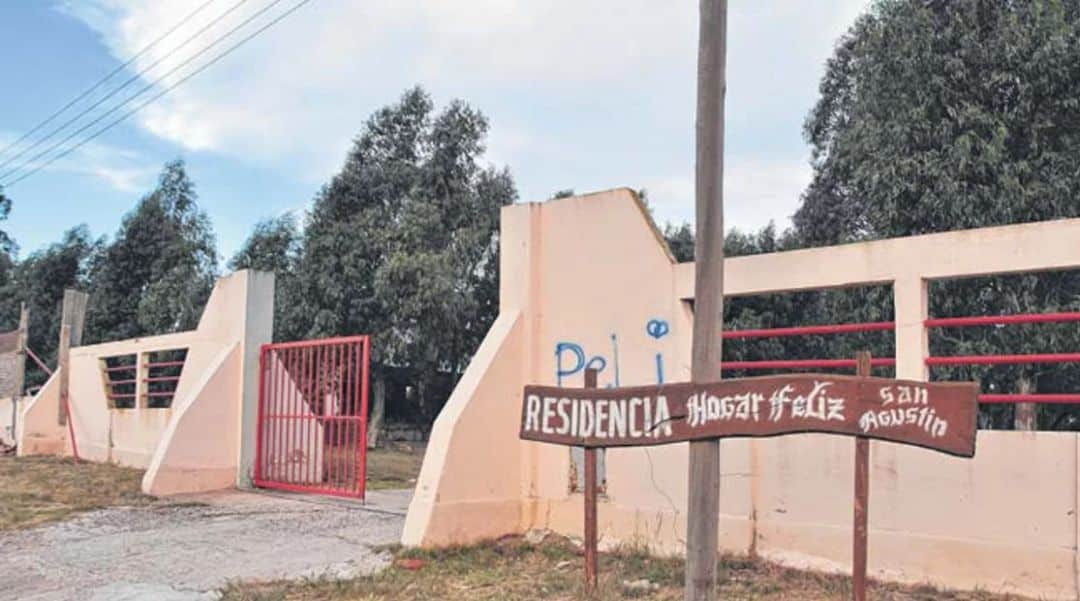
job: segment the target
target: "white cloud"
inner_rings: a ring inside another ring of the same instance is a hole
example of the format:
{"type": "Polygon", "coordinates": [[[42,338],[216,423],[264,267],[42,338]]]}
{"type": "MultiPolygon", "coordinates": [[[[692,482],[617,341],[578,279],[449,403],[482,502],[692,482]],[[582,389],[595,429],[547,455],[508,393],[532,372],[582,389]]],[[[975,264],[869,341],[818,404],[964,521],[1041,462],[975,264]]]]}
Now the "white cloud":
{"type": "MultiPolygon", "coordinates": [[[[759,229],[773,220],[780,229],[790,226],[790,218],[797,208],[800,196],[811,178],[811,169],[804,160],[737,160],[725,165],[724,189],[725,227],[751,231],[759,229]]],[[[649,203],[658,222],[667,223],[694,222],[694,180],[688,175],[655,179],[645,182],[649,203]]]]}
{"type": "MultiPolygon", "coordinates": [[[[48,162],[55,153],[51,153],[35,161],[30,160],[41,150],[35,149],[0,169],[0,173],[9,173],[4,179],[10,182],[40,167],[42,172],[57,172],[88,176],[101,180],[110,187],[121,192],[133,192],[144,189],[152,182],[158,168],[139,155],[126,149],[98,142],[89,142],[68,155],[53,162],[48,162]]],[[[0,156],[0,162],[7,162],[9,158],[15,157],[32,142],[24,140],[0,156]]],[[[0,148],[7,148],[18,136],[0,131],[0,148]]]]}
{"type": "MultiPolygon", "coordinates": [[[[339,166],[350,141],[373,110],[396,98],[404,88],[420,82],[440,100],[463,96],[492,117],[489,159],[510,165],[522,186],[522,198],[530,201],[582,181],[627,185],[645,180],[661,221],[691,219],[692,183],[693,77],[697,38],[696,3],[647,0],[315,0],[226,59],[158,101],[137,117],[140,127],[187,150],[212,152],[279,168],[285,175],[317,185],[339,166]],[[636,154],[627,151],[636,138],[648,140],[636,154]]],[[[732,3],[729,60],[728,223],[753,229],[773,219],[785,225],[809,176],[799,125],[814,99],[823,64],[834,42],[868,0],[823,0],[819,2],[762,0],[732,3]]],[[[97,32],[114,55],[125,60],[204,1],[70,0],[64,9],[97,32]]],[[[142,69],[235,2],[222,0],[137,63],[142,69]]],[[[247,3],[180,55],[185,56],[267,4],[269,0],[247,3]]],[[[251,26],[255,28],[295,3],[286,0],[251,26]]],[[[154,73],[161,73],[183,59],[171,57],[154,73]]]]}
{"type": "MultiPolygon", "coordinates": [[[[322,167],[327,146],[337,158],[368,112],[396,96],[405,86],[421,81],[436,89],[451,89],[463,81],[482,87],[514,85],[548,89],[627,80],[636,70],[657,68],[673,55],[693,48],[678,32],[688,33],[694,23],[688,11],[648,0],[632,0],[615,5],[607,2],[480,0],[475,2],[376,0],[352,1],[314,0],[243,48],[151,106],[138,119],[151,133],[192,150],[210,150],[265,159],[300,158],[322,167]]],[[[203,1],[146,2],[142,0],[86,0],[67,4],[66,10],[100,33],[116,57],[132,56],[203,1]]],[[[236,11],[147,74],[151,81],[268,4],[260,1],[236,11]]],[[[139,70],[148,67],[232,5],[224,1],[211,7],[135,62],[139,70]]],[[[295,3],[286,0],[162,83],[167,85],[295,3]]]]}

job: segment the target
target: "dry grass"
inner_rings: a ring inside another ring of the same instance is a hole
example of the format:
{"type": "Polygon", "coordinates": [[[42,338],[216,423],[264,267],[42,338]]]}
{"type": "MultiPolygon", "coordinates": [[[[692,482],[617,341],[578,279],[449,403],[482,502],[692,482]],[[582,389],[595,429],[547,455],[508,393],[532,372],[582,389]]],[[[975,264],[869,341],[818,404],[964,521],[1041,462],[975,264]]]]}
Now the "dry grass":
{"type": "MultiPolygon", "coordinates": [[[[396,565],[374,576],[346,581],[320,581],[232,584],[224,590],[223,601],[424,601],[434,599],[451,601],[480,600],[499,601],[568,600],[587,599],[582,590],[582,559],[573,547],[563,540],[534,547],[515,537],[490,544],[434,551],[394,550],[397,559],[420,559],[424,566],[415,572],[396,565]]],[[[763,561],[727,556],[720,562],[721,598],[733,600],[780,601],[846,600],[851,597],[848,578],[785,569],[763,561]]],[[[603,555],[601,562],[601,587],[592,600],[646,599],[652,601],[673,601],[682,600],[683,564],[681,560],[654,558],[636,550],[603,555]],[[636,588],[627,584],[645,582],[636,588]]],[[[869,594],[876,601],[1023,601],[1021,597],[999,596],[978,592],[946,592],[927,587],[905,587],[875,584],[869,594]]]]}
{"type": "Polygon", "coordinates": [[[367,457],[367,489],[372,490],[399,489],[414,487],[420,471],[425,450],[423,446],[400,445],[394,448],[382,448],[369,450],[367,457]]]}
{"type": "Polygon", "coordinates": [[[140,488],[143,471],[110,465],[84,462],[76,465],[73,460],[49,457],[0,457],[0,531],[28,528],[41,524],[65,519],[77,513],[117,505],[133,506],[151,504],[154,499],[141,493],[140,488]]]}

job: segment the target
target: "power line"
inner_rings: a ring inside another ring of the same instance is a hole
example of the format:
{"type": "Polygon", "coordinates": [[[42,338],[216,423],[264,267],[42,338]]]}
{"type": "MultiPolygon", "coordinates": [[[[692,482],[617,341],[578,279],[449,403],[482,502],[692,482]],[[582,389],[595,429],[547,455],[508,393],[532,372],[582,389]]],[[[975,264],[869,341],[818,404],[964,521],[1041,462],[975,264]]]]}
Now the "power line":
{"type": "MultiPolygon", "coordinates": [[[[122,102],[103,113],[73,132],[63,139],[35,155],[18,166],[0,174],[0,180],[10,177],[78,136],[159,84],[172,75],[239,31],[271,9],[279,4],[284,0],[273,0],[273,1],[180,63],[153,81],[143,87],[122,102]]],[[[241,0],[242,4],[247,0],[241,0]]]]}
{"type": "MultiPolygon", "coordinates": [[[[222,14],[204,26],[177,46],[158,59],[149,66],[143,69],[125,81],[119,86],[70,119],[15,155],[0,163],[0,170],[56,135],[107,101],[139,79],[192,41],[200,36],[246,2],[248,0],[240,0],[222,14]]],[[[5,177],[19,169],[4,172],[0,177],[5,177]]]]}
{"type": "Polygon", "coordinates": [[[207,0],[161,36],[148,44],[126,62],[116,68],[44,120],[39,123],[16,140],[0,149],[0,157],[7,152],[51,122],[81,100],[85,98],[114,76],[128,67],[152,48],[172,34],[206,8],[217,0],[207,0]]]}
{"type": "Polygon", "coordinates": [[[252,39],[292,14],[312,0],[302,0],[268,23],[247,36],[206,63],[173,84],[95,132],[74,146],[67,149],[26,173],[5,184],[9,188],[38,172],[49,165],[69,155],[76,150],[99,136],[137,112],[216,63],[252,39]]]}

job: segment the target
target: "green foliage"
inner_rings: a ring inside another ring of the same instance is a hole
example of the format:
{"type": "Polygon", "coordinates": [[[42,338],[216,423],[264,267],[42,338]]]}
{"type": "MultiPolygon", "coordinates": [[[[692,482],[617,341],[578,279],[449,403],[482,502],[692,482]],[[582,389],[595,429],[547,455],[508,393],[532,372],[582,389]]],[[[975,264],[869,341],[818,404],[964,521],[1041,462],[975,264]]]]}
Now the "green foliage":
{"type": "Polygon", "coordinates": [[[662,232],[672,254],[678,262],[689,262],[694,260],[695,252],[695,233],[691,225],[685,222],[677,226],[671,223],[666,223],[662,232]]]}
{"type": "MultiPolygon", "coordinates": [[[[60,241],[33,253],[13,266],[10,279],[0,287],[0,323],[6,331],[18,325],[20,307],[25,303],[30,313],[28,346],[50,366],[55,366],[56,350],[59,339],[59,317],[65,288],[84,289],[87,285],[89,265],[102,246],[102,241],[93,239],[87,227],[83,225],[67,231],[60,241]]],[[[46,374],[30,367],[27,384],[31,386],[43,383],[46,374]]]]}
{"type": "Polygon", "coordinates": [[[274,218],[264,220],[257,223],[252,233],[238,252],[228,262],[228,268],[234,270],[250,269],[275,272],[279,274],[293,272],[302,241],[295,216],[290,213],[274,218]]]}
{"type": "Polygon", "coordinates": [[[297,293],[296,266],[301,248],[302,235],[292,213],[260,221],[242,247],[228,262],[228,268],[234,270],[250,269],[275,272],[275,326],[278,336],[287,335],[294,322],[293,316],[299,312],[297,293]]]}
{"type": "Polygon", "coordinates": [[[958,0],[934,4],[905,0],[881,0],[841,38],[820,85],[821,96],[806,121],[805,134],[813,149],[815,174],[794,222],[809,244],[831,243],[854,239],[901,236],[1080,215],[1080,61],[1080,23],[1077,4],[1058,0],[1009,1],[1003,0],[958,0]]]}
{"type": "MultiPolygon", "coordinates": [[[[814,178],[793,221],[802,244],[815,245],[1080,216],[1080,61],[1080,6],[1059,0],[958,0],[932,3],[903,0],[879,0],[838,43],[820,85],[820,98],[806,121],[805,134],[813,150],[814,178]]],[[[938,316],[1067,311],[1080,308],[1080,273],[939,282],[932,287],[931,313],[938,316]]],[[[934,332],[930,351],[939,355],[1062,351],[1080,348],[1080,337],[1073,328],[1033,327],[934,332]]],[[[1015,392],[1027,381],[1043,392],[1080,390],[1080,372],[1072,367],[1013,366],[935,371],[935,378],[979,378],[987,390],[1015,392]]],[[[1077,428],[1080,424],[1067,408],[1042,407],[1041,425],[1077,428]]],[[[1011,422],[1012,407],[1003,405],[985,411],[983,426],[1004,427],[1011,422]]],[[[828,314],[844,321],[865,320],[880,309],[854,303],[851,312],[828,314]]]]}
{"type": "Polygon", "coordinates": [[[498,226],[499,208],[514,201],[516,192],[508,170],[480,166],[488,124],[485,116],[462,101],[453,101],[438,114],[428,94],[416,87],[406,92],[398,103],[379,110],[366,123],[340,171],[318,195],[308,219],[296,268],[297,307],[281,330],[282,338],[300,338],[367,333],[374,335],[373,354],[377,375],[380,365],[406,367],[414,374],[417,412],[424,424],[434,418],[444,399],[430,398],[436,372],[461,373],[497,314],[498,226]]]}
{"type": "Polygon", "coordinates": [[[122,339],[187,330],[195,327],[214,283],[217,265],[215,240],[208,217],[197,205],[195,190],[182,161],[175,161],[166,165],[161,174],[156,189],[142,199],[131,213],[125,216],[117,236],[95,259],[91,267],[86,339],[91,342],[122,339]]]}
{"type": "MultiPolygon", "coordinates": [[[[4,195],[2,186],[0,188],[0,222],[5,221],[9,217],[12,206],[12,200],[4,195]]],[[[14,242],[6,232],[0,230],[0,254],[9,255],[14,252],[15,248],[14,242]]]]}

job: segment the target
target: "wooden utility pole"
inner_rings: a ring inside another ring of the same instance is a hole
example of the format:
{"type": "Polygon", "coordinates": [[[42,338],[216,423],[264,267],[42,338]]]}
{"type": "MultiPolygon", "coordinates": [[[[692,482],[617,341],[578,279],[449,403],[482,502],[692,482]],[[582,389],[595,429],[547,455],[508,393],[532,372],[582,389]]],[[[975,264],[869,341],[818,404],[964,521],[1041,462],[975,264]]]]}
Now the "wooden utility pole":
{"type": "Polygon", "coordinates": [[[58,425],[64,425],[68,423],[68,409],[67,405],[70,377],[69,361],[71,348],[81,346],[84,327],[88,295],[84,293],[69,289],[64,292],[61,321],[61,332],[58,350],[57,368],[59,373],[60,403],[58,410],[58,425]]]}
{"type": "MultiPolygon", "coordinates": [[[[700,17],[696,130],[696,267],[692,370],[691,379],[695,384],[716,381],[721,378],[721,362],[723,318],[723,183],[724,105],[726,90],[726,56],[727,0],[700,0],[700,17]]],[[[719,439],[690,442],[686,580],[685,599],[689,601],[712,601],[716,599],[716,558],[718,549],[720,445],[719,439]]]]}
{"type": "Polygon", "coordinates": [[[14,375],[14,383],[12,387],[13,392],[12,396],[14,400],[13,406],[18,403],[24,393],[25,381],[25,365],[28,343],[28,332],[29,312],[24,302],[21,306],[18,330],[18,337],[16,350],[17,356],[17,362],[14,375]]]}
{"type": "Polygon", "coordinates": [[[17,355],[12,388],[12,399],[11,432],[13,440],[17,440],[17,435],[19,407],[24,395],[26,362],[28,343],[28,330],[29,312],[24,302],[21,307],[16,351],[17,355]]]}

